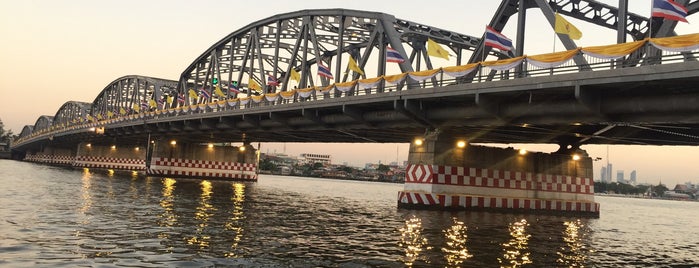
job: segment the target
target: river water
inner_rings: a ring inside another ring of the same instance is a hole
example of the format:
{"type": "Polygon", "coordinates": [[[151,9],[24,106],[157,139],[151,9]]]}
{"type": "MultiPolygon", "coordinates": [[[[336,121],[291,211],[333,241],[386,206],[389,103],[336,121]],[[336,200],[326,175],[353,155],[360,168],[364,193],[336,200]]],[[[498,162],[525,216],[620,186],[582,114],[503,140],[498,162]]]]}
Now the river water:
{"type": "Polygon", "coordinates": [[[0,159],[0,267],[425,267],[699,267],[699,202],[632,199],[612,197],[596,197],[601,206],[600,219],[555,216],[478,212],[421,211],[397,209],[397,194],[403,185],[397,184],[261,175],[256,183],[204,180],[160,178],[110,174],[106,171],[73,170],[0,159]]]}

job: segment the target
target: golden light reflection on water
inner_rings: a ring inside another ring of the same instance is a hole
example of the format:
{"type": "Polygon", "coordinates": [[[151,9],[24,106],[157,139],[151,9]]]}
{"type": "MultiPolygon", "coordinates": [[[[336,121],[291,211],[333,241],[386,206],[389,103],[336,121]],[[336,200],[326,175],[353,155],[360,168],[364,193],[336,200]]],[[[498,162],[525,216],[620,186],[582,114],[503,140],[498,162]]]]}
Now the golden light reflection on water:
{"type": "Polygon", "coordinates": [[[400,229],[401,235],[399,246],[403,248],[405,255],[400,258],[403,263],[410,267],[418,260],[428,261],[425,257],[420,255],[422,252],[431,248],[428,246],[428,242],[423,233],[422,223],[421,219],[417,218],[414,216],[406,221],[404,227],[400,229]]]}
{"type": "Polygon", "coordinates": [[[525,219],[521,219],[521,220],[509,223],[508,227],[511,238],[508,242],[502,244],[503,250],[503,258],[498,258],[501,267],[519,267],[524,265],[533,263],[530,257],[530,252],[528,252],[528,240],[531,235],[527,234],[526,229],[529,225],[525,219]]]}
{"type": "Polygon", "coordinates": [[[214,207],[211,205],[210,201],[212,193],[212,186],[211,181],[205,180],[200,183],[201,189],[201,193],[200,197],[199,206],[196,208],[195,217],[199,222],[196,229],[196,234],[192,237],[187,239],[187,243],[191,245],[195,245],[202,249],[207,249],[210,245],[211,237],[204,232],[207,227],[211,216],[213,216],[214,207]]]}
{"type": "Polygon", "coordinates": [[[233,190],[233,196],[230,198],[233,204],[233,208],[230,216],[225,224],[225,230],[232,232],[232,238],[231,251],[225,254],[226,257],[238,257],[236,251],[238,247],[238,244],[241,240],[243,236],[243,228],[241,222],[245,217],[244,215],[243,204],[245,200],[245,184],[239,183],[232,184],[233,190]]]}
{"type": "MultiPolygon", "coordinates": [[[[175,189],[176,180],[169,178],[163,179],[162,198],[159,204],[163,208],[163,212],[160,216],[159,222],[160,226],[169,227],[175,226],[177,222],[177,216],[175,213],[173,205],[174,198],[173,193],[175,189]]],[[[160,238],[166,238],[169,236],[165,233],[159,235],[160,238]]]]}
{"type": "Polygon", "coordinates": [[[564,222],[565,229],[562,236],[566,246],[561,248],[557,253],[559,257],[557,260],[558,263],[568,267],[584,267],[586,259],[586,248],[583,242],[584,233],[582,229],[584,226],[580,220],[575,221],[570,221],[564,222]]]}
{"type": "Polygon", "coordinates": [[[91,191],[92,181],[92,172],[91,174],[88,168],[84,168],[81,180],[82,182],[81,194],[82,204],[79,210],[81,214],[85,214],[91,208],[93,204],[91,191]]]}
{"type": "Polygon", "coordinates": [[[445,255],[448,267],[460,267],[461,263],[473,256],[469,252],[467,246],[467,227],[463,222],[459,221],[455,218],[453,218],[453,225],[444,231],[446,245],[442,249],[442,251],[445,255]]]}

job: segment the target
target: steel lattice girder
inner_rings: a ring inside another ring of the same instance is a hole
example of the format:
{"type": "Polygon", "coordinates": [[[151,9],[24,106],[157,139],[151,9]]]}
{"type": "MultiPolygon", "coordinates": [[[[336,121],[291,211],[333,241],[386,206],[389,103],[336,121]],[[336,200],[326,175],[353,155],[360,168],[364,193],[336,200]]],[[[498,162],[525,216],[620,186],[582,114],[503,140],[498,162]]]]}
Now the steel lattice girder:
{"type": "Polygon", "coordinates": [[[119,113],[121,108],[127,111],[131,110],[134,105],[139,105],[143,102],[149,103],[152,100],[157,101],[170,96],[175,97],[175,89],[177,85],[177,81],[141,76],[131,75],[118,78],[106,86],[100,93],[93,102],[90,110],[91,116],[104,115],[110,112],[115,113],[119,113]]]}
{"type": "Polygon", "coordinates": [[[35,123],[33,129],[33,131],[40,131],[46,129],[47,129],[52,126],[53,119],[54,117],[53,116],[43,115],[44,116],[40,116],[35,123]]]}
{"type": "MultiPolygon", "coordinates": [[[[197,91],[203,88],[210,92],[213,99],[217,98],[213,92],[217,86],[228,97],[233,97],[227,88],[233,80],[244,86],[248,86],[248,81],[252,80],[264,87],[268,74],[280,81],[282,90],[289,88],[290,75],[292,67],[301,77],[297,86],[301,88],[351,80],[358,78],[357,74],[350,76],[347,72],[347,64],[350,56],[354,58],[359,66],[367,72],[373,71],[378,77],[386,73],[385,53],[387,45],[399,51],[407,61],[399,65],[401,72],[412,71],[432,67],[430,60],[426,55],[424,42],[430,38],[448,47],[457,55],[456,64],[461,64],[461,57],[464,51],[473,51],[480,42],[480,38],[461,34],[397,18],[383,13],[339,9],[307,10],[277,15],[250,24],[232,33],[213,45],[192,63],[181,75],[178,88],[179,92],[186,95],[190,89],[197,91]],[[310,68],[321,61],[329,67],[334,75],[334,81],[323,79],[312,79],[315,75],[310,68]],[[214,86],[214,78],[221,83],[214,86]],[[419,58],[424,58],[424,64],[419,58]]],[[[201,98],[192,99],[188,98],[187,104],[206,101],[201,98]]],[[[274,89],[264,88],[262,93],[267,93],[274,89]]],[[[494,52],[497,56],[501,56],[501,52],[494,52]]]]}
{"type": "Polygon", "coordinates": [[[62,105],[59,109],[54,117],[52,124],[56,126],[60,125],[67,126],[71,124],[74,124],[83,118],[90,113],[90,109],[92,105],[92,103],[72,101],[69,101],[62,105]]]}

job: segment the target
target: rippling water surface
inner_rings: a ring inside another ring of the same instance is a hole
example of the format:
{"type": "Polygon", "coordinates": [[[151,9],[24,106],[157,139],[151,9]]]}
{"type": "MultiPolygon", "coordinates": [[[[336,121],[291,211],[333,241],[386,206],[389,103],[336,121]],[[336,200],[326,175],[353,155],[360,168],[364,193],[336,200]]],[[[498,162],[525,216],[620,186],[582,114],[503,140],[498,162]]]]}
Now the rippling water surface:
{"type": "Polygon", "coordinates": [[[105,171],[71,170],[0,159],[0,267],[214,267],[546,267],[699,267],[699,216],[699,202],[687,202],[597,197],[602,209],[600,219],[479,212],[452,212],[400,210],[396,208],[397,193],[403,187],[399,184],[347,181],[261,175],[257,183],[243,183],[226,181],[135,177],[127,175],[111,175],[105,171]]]}

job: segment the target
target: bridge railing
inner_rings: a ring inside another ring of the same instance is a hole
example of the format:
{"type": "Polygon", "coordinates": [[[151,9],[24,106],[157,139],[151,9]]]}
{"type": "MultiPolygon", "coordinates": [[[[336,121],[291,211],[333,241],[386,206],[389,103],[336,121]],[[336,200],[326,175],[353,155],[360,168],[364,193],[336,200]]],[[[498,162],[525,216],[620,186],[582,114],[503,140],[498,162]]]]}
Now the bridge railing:
{"type": "MultiPolygon", "coordinates": [[[[517,62],[518,58],[492,62],[485,62],[464,66],[465,72],[456,77],[449,75],[445,68],[359,80],[306,89],[295,89],[290,92],[278,92],[255,96],[245,96],[237,98],[213,100],[207,103],[192,104],[166,109],[158,109],[98,120],[93,117],[89,120],[67,125],[55,125],[20,138],[13,144],[17,146],[68,131],[97,131],[106,125],[125,122],[144,122],[151,119],[159,119],[185,115],[207,114],[238,110],[254,110],[260,107],[287,105],[297,103],[314,102],[356,96],[376,95],[406,90],[441,87],[467,83],[478,83],[583,72],[609,70],[623,68],[631,68],[644,65],[667,64],[689,61],[696,61],[699,57],[699,34],[671,38],[684,38],[682,43],[686,47],[666,47],[669,43],[658,41],[663,49],[652,43],[654,39],[636,42],[646,42],[637,46],[631,43],[608,46],[634,45],[633,49],[629,49],[622,55],[600,55],[595,53],[604,52],[605,47],[592,47],[587,54],[585,48],[579,48],[575,51],[561,52],[570,54],[560,62],[547,68],[533,65],[532,61],[536,57],[520,57],[522,62],[517,62]],[[644,49],[645,57],[635,60],[632,53],[644,49]],[[578,65],[572,57],[583,57],[588,65],[578,65]],[[463,79],[468,75],[472,75],[472,79],[463,79]]],[[[558,56],[552,54],[550,58],[555,60],[558,56]]]]}

